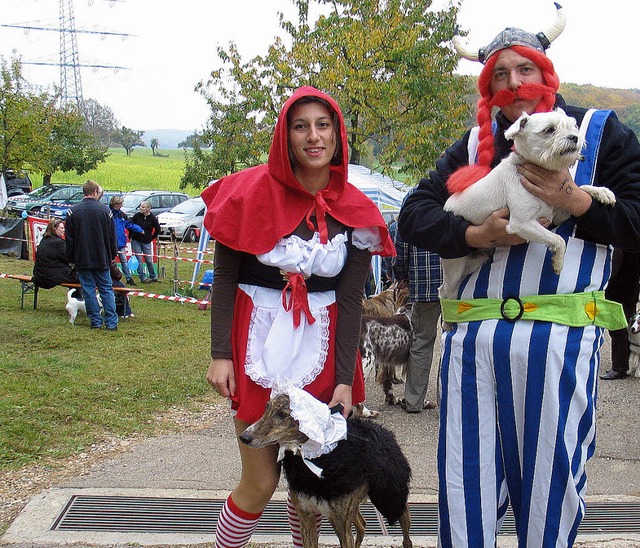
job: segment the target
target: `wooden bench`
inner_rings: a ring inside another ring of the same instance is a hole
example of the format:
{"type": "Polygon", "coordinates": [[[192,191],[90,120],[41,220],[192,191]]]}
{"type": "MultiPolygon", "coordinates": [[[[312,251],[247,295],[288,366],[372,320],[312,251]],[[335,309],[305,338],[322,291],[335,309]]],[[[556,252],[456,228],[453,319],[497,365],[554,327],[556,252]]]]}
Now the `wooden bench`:
{"type": "MultiPolygon", "coordinates": [[[[34,282],[32,276],[24,275],[15,275],[7,274],[5,278],[15,279],[21,282],[21,309],[24,309],[24,299],[26,295],[33,293],[33,309],[37,310],[37,302],[39,287],[34,282]]],[[[123,292],[127,293],[132,292],[139,291],[139,289],[128,288],[124,287],[113,287],[113,290],[117,292],[123,292]]],[[[70,288],[79,288],[81,287],[79,283],[60,283],[59,286],[70,288]]]]}

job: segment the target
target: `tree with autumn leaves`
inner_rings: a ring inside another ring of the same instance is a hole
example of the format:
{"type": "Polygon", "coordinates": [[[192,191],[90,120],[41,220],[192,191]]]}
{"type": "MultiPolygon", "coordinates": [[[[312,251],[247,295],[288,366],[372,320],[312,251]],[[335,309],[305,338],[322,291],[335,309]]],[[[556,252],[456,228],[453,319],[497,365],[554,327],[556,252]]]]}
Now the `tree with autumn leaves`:
{"type": "Polygon", "coordinates": [[[286,41],[277,36],[265,55],[244,63],[234,43],[217,50],[222,66],[212,71],[210,79],[197,87],[212,109],[205,131],[197,137],[199,146],[187,154],[187,167],[181,184],[202,187],[210,180],[264,161],[278,113],[284,100],[300,85],[311,85],[331,94],[341,106],[347,124],[351,163],[369,165],[393,176],[396,168],[410,176],[418,177],[428,170],[445,148],[459,136],[469,115],[469,105],[464,101],[469,88],[468,78],[452,74],[458,59],[451,46],[456,24],[457,7],[450,6],[442,10],[433,10],[431,0],[293,0],[298,12],[297,22],[286,21],[280,13],[280,27],[289,35],[286,41]],[[309,6],[316,3],[323,14],[314,22],[309,21],[309,6]]]}

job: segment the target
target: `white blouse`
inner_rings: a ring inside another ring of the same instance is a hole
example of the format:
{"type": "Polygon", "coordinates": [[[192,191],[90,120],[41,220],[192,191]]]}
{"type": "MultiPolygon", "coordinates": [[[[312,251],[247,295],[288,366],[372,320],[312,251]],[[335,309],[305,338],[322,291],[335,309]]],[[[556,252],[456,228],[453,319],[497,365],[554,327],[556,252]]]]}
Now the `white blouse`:
{"type": "MultiPolygon", "coordinates": [[[[254,306],[250,321],[245,371],[254,382],[266,388],[271,388],[279,382],[290,382],[296,387],[301,388],[312,382],[324,368],[329,344],[329,306],[335,302],[335,291],[312,292],[306,295],[308,306],[315,321],[310,323],[303,312],[300,316],[300,325],[294,329],[293,310],[287,310],[283,305],[283,297],[290,300],[290,292],[268,288],[240,283],[239,288],[251,298],[254,306]]],[[[300,274],[306,278],[312,275],[334,277],[340,273],[347,260],[347,233],[339,233],[324,245],[320,241],[317,231],[309,241],[294,235],[280,239],[270,252],[256,256],[265,265],[276,267],[287,273],[300,274]]],[[[351,242],[360,249],[378,250],[382,249],[382,241],[377,228],[353,229],[351,242]]]]}

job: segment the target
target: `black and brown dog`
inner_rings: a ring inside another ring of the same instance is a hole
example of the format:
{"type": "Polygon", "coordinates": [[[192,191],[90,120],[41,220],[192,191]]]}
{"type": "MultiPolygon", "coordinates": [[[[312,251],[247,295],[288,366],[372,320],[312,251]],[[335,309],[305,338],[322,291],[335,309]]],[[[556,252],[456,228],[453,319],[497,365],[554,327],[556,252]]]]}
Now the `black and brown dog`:
{"type": "Polygon", "coordinates": [[[242,442],[252,447],[263,447],[270,444],[277,443],[286,448],[282,465],[291,493],[291,498],[300,519],[302,541],[305,548],[316,548],[318,544],[316,514],[321,513],[326,516],[336,532],[342,548],[359,547],[364,536],[365,522],[358,506],[368,497],[377,510],[386,518],[391,526],[399,519],[403,534],[403,548],[412,548],[409,532],[411,519],[408,504],[409,484],[411,477],[410,466],[391,431],[374,422],[357,418],[347,419],[347,438],[338,442],[332,451],[311,460],[312,465],[322,470],[319,476],[313,472],[296,449],[310,439],[300,431],[298,421],[291,415],[289,395],[283,393],[270,400],[262,418],[244,431],[239,437],[242,442]],[[356,530],[355,545],[351,530],[352,523],[356,530]]]}

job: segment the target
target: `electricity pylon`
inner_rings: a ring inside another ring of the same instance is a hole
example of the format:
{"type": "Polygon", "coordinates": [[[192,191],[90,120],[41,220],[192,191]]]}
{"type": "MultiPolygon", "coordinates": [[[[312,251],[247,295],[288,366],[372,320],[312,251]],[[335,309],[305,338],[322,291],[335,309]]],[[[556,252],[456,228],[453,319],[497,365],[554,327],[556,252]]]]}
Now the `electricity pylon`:
{"type": "Polygon", "coordinates": [[[75,18],[73,4],[73,0],[60,0],[60,14],[59,18],[60,24],[60,91],[61,95],[60,99],[62,106],[70,103],[74,104],[79,108],[80,112],[84,112],[84,107],[80,66],[75,25],[75,18]]]}

